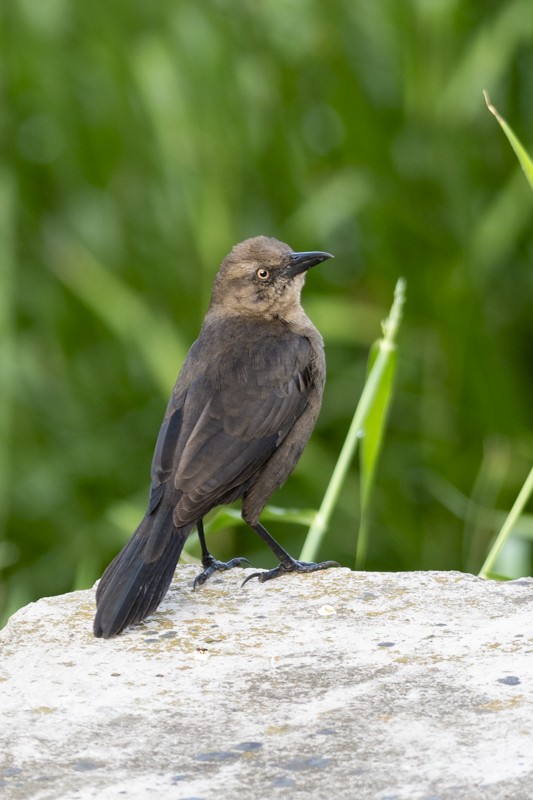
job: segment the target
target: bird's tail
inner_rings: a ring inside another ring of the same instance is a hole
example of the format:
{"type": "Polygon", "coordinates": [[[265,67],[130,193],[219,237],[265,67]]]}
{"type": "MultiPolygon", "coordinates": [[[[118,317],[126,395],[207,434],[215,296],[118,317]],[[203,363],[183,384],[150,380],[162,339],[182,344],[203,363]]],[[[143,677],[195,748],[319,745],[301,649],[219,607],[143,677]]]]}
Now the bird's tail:
{"type": "Polygon", "coordinates": [[[122,550],[108,566],[100,580],[96,593],[97,610],[93,630],[96,637],[109,638],[118,634],[129,625],[142,620],[158,607],[168,589],[186,538],[192,526],[176,529],[172,521],[172,508],[170,504],[164,504],[151,514],[146,514],[139,526],[122,550]]]}

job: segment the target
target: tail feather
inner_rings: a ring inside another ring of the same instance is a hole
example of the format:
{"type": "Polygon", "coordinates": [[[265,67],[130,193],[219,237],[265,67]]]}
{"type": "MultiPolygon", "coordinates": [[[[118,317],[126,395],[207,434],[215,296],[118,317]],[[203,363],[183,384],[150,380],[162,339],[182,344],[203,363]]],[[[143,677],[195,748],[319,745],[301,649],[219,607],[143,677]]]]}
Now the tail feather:
{"type": "Polygon", "coordinates": [[[115,636],[128,626],[142,620],[158,607],[168,589],[184,544],[191,527],[176,529],[172,523],[172,508],[165,509],[160,508],[155,514],[147,514],[122,550],[106,569],[99,583],[96,594],[97,611],[94,622],[94,633],[96,637],[109,638],[115,636]],[[155,539],[161,538],[165,543],[164,549],[159,548],[158,558],[148,560],[146,554],[155,551],[152,544],[155,539]]]}

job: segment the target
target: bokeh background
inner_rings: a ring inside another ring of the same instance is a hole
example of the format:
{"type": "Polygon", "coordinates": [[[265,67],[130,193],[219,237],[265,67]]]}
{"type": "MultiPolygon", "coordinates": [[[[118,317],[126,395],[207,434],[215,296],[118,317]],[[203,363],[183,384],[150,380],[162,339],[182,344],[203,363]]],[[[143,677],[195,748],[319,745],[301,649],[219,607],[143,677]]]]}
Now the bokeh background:
{"type": "MultiPolygon", "coordinates": [[[[508,143],[482,100],[483,88],[531,151],[533,140],[533,18],[530,0],[327,0],[157,0],[79,0],[12,0],[1,5],[0,308],[0,600],[2,617],[36,597],[90,586],[135,527],[146,502],[152,451],[167,398],[186,350],[199,331],[217,264],[236,241],[261,233],[276,236],[297,249],[325,249],[337,257],[308,276],[305,307],[325,337],[329,371],[323,409],[316,431],[292,479],[272,500],[279,507],[316,508],[320,503],[361,391],[369,346],[378,336],[399,276],[407,279],[407,301],[400,339],[396,390],[372,501],[368,570],[479,569],[488,545],[529,472],[533,451],[533,198],[508,143]]],[[[320,555],[353,567],[359,516],[358,469],[354,463],[320,555]]],[[[272,565],[271,553],[238,524],[209,538],[215,556],[248,555],[255,566],[272,565]]],[[[531,518],[525,515],[499,567],[510,576],[531,571],[531,518]]],[[[306,534],[302,526],[271,523],[272,532],[296,555],[306,534]]]]}

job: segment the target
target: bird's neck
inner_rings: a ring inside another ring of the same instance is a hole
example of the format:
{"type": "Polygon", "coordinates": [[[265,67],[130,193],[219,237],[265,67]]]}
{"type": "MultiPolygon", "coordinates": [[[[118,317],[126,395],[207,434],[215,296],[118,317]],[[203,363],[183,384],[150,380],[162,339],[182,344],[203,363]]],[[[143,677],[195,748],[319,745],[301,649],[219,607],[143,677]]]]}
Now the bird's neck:
{"type": "Polygon", "coordinates": [[[315,327],[304,311],[301,305],[294,306],[286,309],[282,308],[264,309],[259,313],[253,310],[234,306],[228,307],[218,304],[211,304],[204,322],[216,324],[229,319],[246,321],[251,324],[262,325],[268,324],[277,325],[282,325],[297,334],[307,336],[317,333],[315,327]]]}

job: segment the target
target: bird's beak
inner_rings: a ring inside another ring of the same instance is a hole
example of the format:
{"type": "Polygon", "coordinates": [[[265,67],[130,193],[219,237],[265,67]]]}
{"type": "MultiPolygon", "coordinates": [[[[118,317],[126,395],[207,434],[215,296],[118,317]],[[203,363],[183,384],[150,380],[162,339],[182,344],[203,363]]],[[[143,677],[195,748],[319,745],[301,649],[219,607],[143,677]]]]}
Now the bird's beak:
{"type": "Polygon", "coordinates": [[[291,278],[298,274],[306,271],[312,267],[326,260],[334,257],[332,254],[320,251],[311,251],[307,252],[294,252],[289,255],[289,264],[285,271],[291,278]]]}

